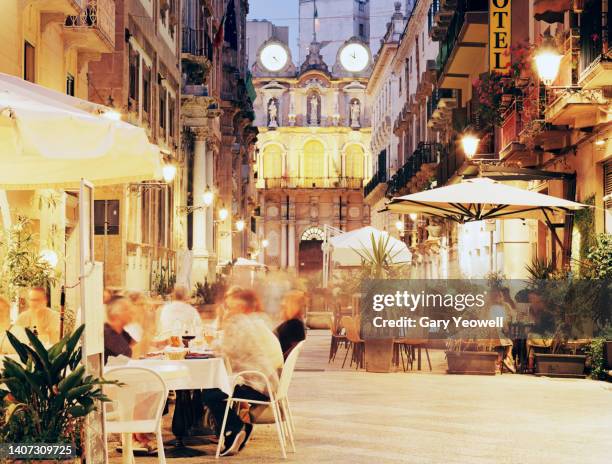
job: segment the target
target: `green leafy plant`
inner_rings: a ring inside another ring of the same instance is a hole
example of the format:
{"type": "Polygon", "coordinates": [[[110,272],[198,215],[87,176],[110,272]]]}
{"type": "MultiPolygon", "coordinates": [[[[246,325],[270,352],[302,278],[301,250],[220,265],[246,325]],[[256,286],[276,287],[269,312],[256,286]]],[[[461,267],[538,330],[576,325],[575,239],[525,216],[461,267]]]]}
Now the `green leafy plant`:
{"type": "Polygon", "coordinates": [[[381,279],[398,277],[404,265],[408,264],[408,262],[403,262],[395,261],[402,251],[398,249],[396,251],[390,243],[390,235],[386,235],[382,236],[377,239],[374,234],[370,234],[371,250],[363,244],[361,249],[351,248],[361,257],[363,266],[366,272],[366,277],[373,279],[381,279]]]}
{"type": "Polygon", "coordinates": [[[31,220],[20,216],[17,221],[8,231],[0,242],[2,260],[1,277],[8,294],[12,300],[15,296],[18,287],[40,287],[47,288],[55,283],[57,279],[54,269],[39,254],[36,235],[32,230],[31,220]]]}
{"type": "Polygon", "coordinates": [[[81,348],[77,346],[85,325],[81,325],[74,333],[65,337],[47,350],[36,336],[30,330],[26,329],[29,344],[22,343],[8,331],[7,337],[19,357],[19,361],[5,357],[0,375],[0,442],[25,443],[75,443],[79,436],[86,416],[97,408],[98,404],[109,400],[102,392],[101,385],[112,383],[86,374],[85,367],[81,365],[81,348]]]}
{"type": "Polygon", "coordinates": [[[605,344],[606,339],[601,337],[593,339],[587,348],[586,352],[590,359],[591,369],[591,377],[596,380],[605,380],[607,373],[604,354],[605,344]]]}
{"type": "Polygon", "coordinates": [[[158,295],[162,297],[168,295],[172,292],[176,282],[176,277],[175,273],[170,270],[165,266],[161,266],[159,271],[153,271],[152,280],[152,290],[158,295]]]}

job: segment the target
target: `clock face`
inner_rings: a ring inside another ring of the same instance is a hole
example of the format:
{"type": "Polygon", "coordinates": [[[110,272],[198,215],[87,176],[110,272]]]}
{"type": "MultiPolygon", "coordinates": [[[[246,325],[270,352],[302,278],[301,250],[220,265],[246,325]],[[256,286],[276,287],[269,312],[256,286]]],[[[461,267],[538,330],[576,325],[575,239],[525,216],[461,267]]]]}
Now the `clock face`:
{"type": "Polygon", "coordinates": [[[260,53],[260,62],[268,71],[277,72],[284,68],[288,61],[288,54],[286,48],[279,44],[273,43],[263,47],[260,53]]]}
{"type": "Polygon", "coordinates": [[[368,65],[370,57],[368,49],[363,44],[357,43],[349,43],[340,51],[340,63],[346,71],[353,72],[362,72],[368,65]]]}

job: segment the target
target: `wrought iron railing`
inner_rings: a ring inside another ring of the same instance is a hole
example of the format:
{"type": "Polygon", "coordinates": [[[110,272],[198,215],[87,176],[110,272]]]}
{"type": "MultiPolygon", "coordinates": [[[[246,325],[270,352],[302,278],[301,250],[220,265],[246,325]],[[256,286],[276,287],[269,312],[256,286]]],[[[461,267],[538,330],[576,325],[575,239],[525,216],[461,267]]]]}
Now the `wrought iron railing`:
{"type": "Polygon", "coordinates": [[[612,9],[608,1],[608,11],[602,11],[602,0],[586,0],[583,13],[580,16],[580,36],[579,40],[580,50],[579,70],[581,74],[588,69],[593,63],[601,59],[608,60],[612,59],[612,52],[610,44],[612,37],[612,9]]]}
{"type": "Polygon", "coordinates": [[[213,44],[206,30],[197,28],[184,27],[182,31],[182,52],[197,56],[205,56],[209,61],[213,61],[213,44]]]}
{"type": "Polygon", "coordinates": [[[462,150],[456,150],[456,141],[451,141],[447,146],[445,150],[442,151],[437,168],[437,185],[441,186],[447,183],[464,163],[466,159],[465,155],[462,150]]]}
{"type": "Polygon", "coordinates": [[[518,142],[520,133],[523,129],[523,124],[522,115],[519,110],[520,106],[515,100],[504,114],[502,124],[500,130],[500,150],[504,149],[513,142],[518,142]]]}
{"type": "Polygon", "coordinates": [[[438,143],[429,143],[421,142],[413,153],[404,164],[389,181],[390,193],[396,193],[406,186],[410,181],[421,169],[423,165],[427,164],[438,163],[443,151],[443,146],[438,143]]]}
{"type": "Polygon", "coordinates": [[[281,178],[265,178],[264,181],[266,189],[275,189],[282,188],[286,189],[305,188],[328,188],[351,189],[361,189],[363,185],[363,178],[341,177],[283,177],[281,178]]]}
{"type": "Polygon", "coordinates": [[[465,20],[465,15],[467,12],[488,11],[488,0],[459,0],[457,3],[456,11],[448,27],[446,35],[444,39],[440,41],[440,47],[437,59],[437,67],[439,73],[443,72],[445,66],[455,46],[458,37],[465,20]]]}
{"type": "Polygon", "coordinates": [[[368,182],[364,187],[364,198],[368,196],[379,184],[387,182],[387,173],[383,170],[378,170],[374,175],[368,182]]]}
{"type": "Polygon", "coordinates": [[[115,41],[115,4],[114,0],[83,0],[83,6],[80,15],[71,15],[66,18],[65,26],[70,28],[81,29],[93,29],[97,31],[110,46],[114,47],[115,41]]]}

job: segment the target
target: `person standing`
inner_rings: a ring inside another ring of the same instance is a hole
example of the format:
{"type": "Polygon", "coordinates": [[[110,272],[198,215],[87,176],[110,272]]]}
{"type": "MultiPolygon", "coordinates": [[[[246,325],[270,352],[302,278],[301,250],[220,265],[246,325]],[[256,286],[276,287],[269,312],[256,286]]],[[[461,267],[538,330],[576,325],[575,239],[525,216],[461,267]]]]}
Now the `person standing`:
{"type": "Polygon", "coordinates": [[[28,328],[33,332],[35,327],[39,338],[43,342],[53,344],[58,343],[60,336],[60,316],[58,312],[53,310],[48,307],[48,300],[46,290],[41,287],[33,287],[28,292],[27,299],[28,309],[19,315],[15,323],[16,326],[28,328]]]}

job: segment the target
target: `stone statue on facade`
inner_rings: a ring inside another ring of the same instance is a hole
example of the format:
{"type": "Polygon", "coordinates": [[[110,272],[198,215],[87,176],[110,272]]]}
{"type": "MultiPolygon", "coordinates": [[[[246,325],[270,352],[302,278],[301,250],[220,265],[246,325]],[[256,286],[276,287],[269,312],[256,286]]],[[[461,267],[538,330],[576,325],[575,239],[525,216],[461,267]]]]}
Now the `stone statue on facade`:
{"type": "Polygon", "coordinates": [[[269,127],[278,127],[277,117],[278,115],[278,110],[275,99],[270,99],[268,107],[269,124],[268,122],[269,127]]]}
{"type": "Polygon", "coordinates": [[[354,100],[352,104],[351,103],[350,114],[350,123],[351,127],[355,128],[356,127],[360,127],[360,121],[359,123],[360,113],[360,105],[358,100],[354,100]]]}
{"type": "Polygon", "coordinates": [[[310,124],[313,125],[317,125],[318,123],[318,100],[316,95],[312,95],[311,99],[310,100],[310,124]]]}

